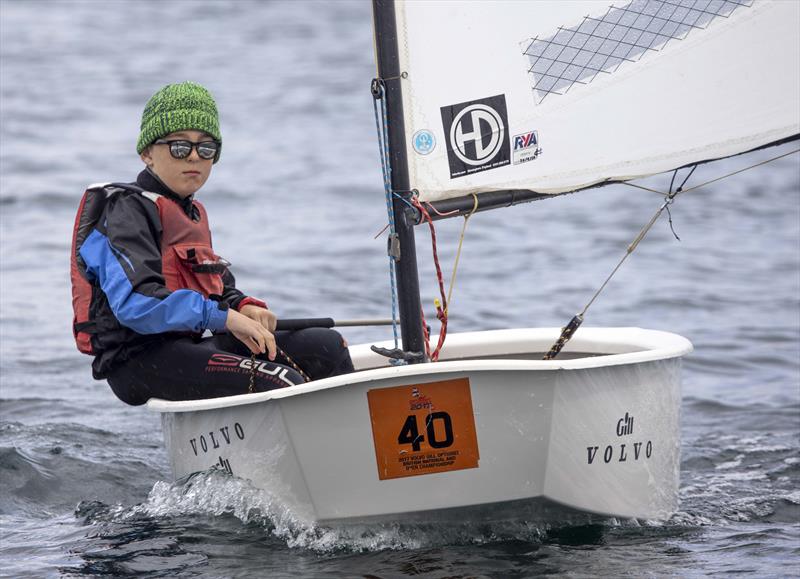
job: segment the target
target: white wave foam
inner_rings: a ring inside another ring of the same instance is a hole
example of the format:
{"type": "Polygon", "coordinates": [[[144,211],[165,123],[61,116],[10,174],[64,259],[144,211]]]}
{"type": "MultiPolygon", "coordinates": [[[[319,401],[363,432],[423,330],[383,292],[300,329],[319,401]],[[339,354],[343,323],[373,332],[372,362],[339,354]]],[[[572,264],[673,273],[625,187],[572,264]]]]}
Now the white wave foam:
{"type": "Polygon", "coordinates": [[[327,527],[304,521],[267,491],[255,487],[247,481],[231,476],[220,470],[214,469],[175,483],[156,482],[146,502],[116,515],[122,518],[133,518],[142,516],[167,517],[194,515],[232,515],[244,523],[253,523],[263,526],[266,531],[285,541],[289,548],[304,548],[320,552],[345,551],[368,551],[412,549],[450,544],[479,544],[505,540],[520,540],[539,543],[548,529],[528,522],[470,522],[455,524],[359,524],[340,527],[327,527]]]}
{"type": "Polygon", "coordinates": [[[796,491],[794,491],[787,494],[783,497],[786,500],[791,503],[800,505],[800,490],[796,491]]]}

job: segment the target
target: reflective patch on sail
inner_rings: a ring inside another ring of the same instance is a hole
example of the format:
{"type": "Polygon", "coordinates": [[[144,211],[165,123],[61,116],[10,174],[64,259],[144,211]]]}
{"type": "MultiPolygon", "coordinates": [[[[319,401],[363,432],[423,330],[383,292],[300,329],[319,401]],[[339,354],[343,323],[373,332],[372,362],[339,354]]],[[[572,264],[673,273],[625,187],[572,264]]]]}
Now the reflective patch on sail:
{"type": "Polygon", "coordinates": [[[601,18],[586,16],[580,24],[568,27],[560,27],[557,33],[551,37],[530,39],[522,45],[530,63],[529,74],[535,95],[540,103],[550,94],[564,95],[575,84],[588,84],[600,74],[610,74],[616,71],[622,63],[638,61],[646,52],[660,50],[671,40],[682,40],[694,31],[705,29],[715,18],[728,17],[736,8],[752,6],[753,0],[634,0],[622,6],[611,6],[601,18]]]}

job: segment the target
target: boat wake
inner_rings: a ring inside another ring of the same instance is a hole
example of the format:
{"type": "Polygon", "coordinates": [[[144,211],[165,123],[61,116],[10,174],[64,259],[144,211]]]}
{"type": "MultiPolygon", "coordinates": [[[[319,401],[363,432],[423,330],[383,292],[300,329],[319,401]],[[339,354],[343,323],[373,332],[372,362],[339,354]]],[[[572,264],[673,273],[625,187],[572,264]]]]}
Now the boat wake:
{"type": "Polygon", "coordinates": [[[531,545],[544,544],[585,545],[600,544],[607,540],[609,534],[665,535],[681,534],[690,529],[713,523],[705,517],[684,512],[679,513],[666,524],[643,521],[608,519],[559,526],[529,521],[480,521],[466,517],[463,522],[387,523],[349,524],[345,526],[316,524],[302,520],[267,491],[256,488],[250,482],[230,475],[222,469],[212,469],[173,483],[156,482],[146,501],[134,506],[111,506],[98,502],[81,502],[74,515],[86,525],[98,527],[95,538],[114,539],[107,534],[115,529],[172,529],[189,525],[195,528],[228,526],[248,533],[251,540],[284,545],[290,549],[305,549],[324,554],[347,552],[374,552],[386,550],[412,550],[434,548],[449,545],[478,545],[508,542],[519,542],[531,545]]]}
{"type": "MultiPolygon", "coordinates": [[[[146,553],[171,553],[177,565],[194,565],[191,543],[200,540],[212,543],[224,542],[226,550],[246,537],[247,543],[278,551],[300,549],[322,554],[427,549],[441,547],[512,543],[531,545],[590,545],[654,537],[669,541],[694,533],[740,533],[742,522],[770,529],[784,522],[796,521],[800,513],[800,497],[796,483],[800,467],[800,456],[793,442],[795,434],[790,424],[783,424],[796,410],[795,406],[787,411],[775,409],[769,414],[777,432],[754,431],[737,436],[720,427],[711,431],[688,428],[683,453],[679,511],[667,521],[550,518],[564,523],[544,524],[532,514],[510,521],[501,519],[496,508],[470,517],[434,516],[433,521],[314,524],[295,513],[276,495],[217,467],[174,482],[147,483],[162,476],[153,472],[141,477],[132,476],[133,471],[144,467],[140,461],[117,463],[102,478],[117,482],[124,481],[142,491],[122,493],[130,498],[114,506],[103,502],[108,494],[104,486],[96,487],[92,493],[68,492],[57,504],[82,496],[96,499],[81,501],[74,515],[88,532],[93,553],[99,542],[112,551],[121,550],[128,555],[141,547],[146,553]],[[177,528],[190,538],[182,545],[173,544],[177,528]],[[145,500],[139,498],[150,487],[145,500]]],[[[71,458],[71,447],[56,446],[51,427],[46,443],[5,449],[4,460],[9,496],[26,506],[41,505],[45,497],[26,498],[14,489],[44,488],[50,488],[49,472],[63,472],[71,458]]],[[[55,430],[56,438],[88,443],[82,438],[104,434],[66,426],[67,431],[55,430]]],[[[723,416],[736,423],[748,423],[748,408],[730,407],[723,416]]],[[[691,418],[704,400],[690,401],[687,410],[691,418]]],[[[21,426],[8,424],[4,434],[14,434],[21,426]]],[[[21,507],[6,503],[5,511],[15,512],[21,507]]],[[[72,468],[87,468],[88,463],[80,462],[72,468]]],[[[700,417],[709,415],[704,407],[700,417]]]]}
{"type": "MultiPolygon", "coordinates": [[[[530,544],[552,544],[587,545],[604,543],[611,535],[680,535],[710,525],[733,524],[747,520],[768,522],[797,512],[800,507],[800,493],[781,494],[778,501],[759,496],[749,503],[728,504],[723,498],[725,481],[719,480],[700,493],[697,485],[689,484],[681,489],[682,509],[666,522],[608,519],[559,526],[529,521],[480,521],[470,518],[463,522],[377,523],[326,525],[304,521],[269,492],[255,487],[248,481],[232,476],[223,470],[215,468],[172,483],[160,481],[155,484],[144,502],[133,506],[110,506],[96,502],[82,502],[74,514],[87,525],[119,527],[171,527],[176,524],[198,526],[209,524],[218,529],[220,525],[247,529],[253,541],[282,544],[291,549],[305,549],[320,553],[365,552],[435,548],[447,545],[476,545],[517,541],[530,544]],[[717,502],[717,508],[709,508],[712,502],[717,502]]],[[[784,465],[791,470],[795,465],[790,461],[784,465]]]]}
{"type": "Polygon", "coordinates": [[[523,522],[406,523],[370,523],[326,526],[302,520],[267,491],[256,488],[247,481],[232,476],[222,470],[212,469],[174,483],[158,482],[154,486],[145,503],[129,509],[122,516],[135,518],[146,516],[155,518],[193,516],[232,516],[247,525],[258,525],[291,548],[304,548],[323,553],[346,551],[356,552],[423,548],[454,544],[479,544],[498,541],[517,540],[528,542],[540,542],[548,535],[548,527],[523,522]]]}

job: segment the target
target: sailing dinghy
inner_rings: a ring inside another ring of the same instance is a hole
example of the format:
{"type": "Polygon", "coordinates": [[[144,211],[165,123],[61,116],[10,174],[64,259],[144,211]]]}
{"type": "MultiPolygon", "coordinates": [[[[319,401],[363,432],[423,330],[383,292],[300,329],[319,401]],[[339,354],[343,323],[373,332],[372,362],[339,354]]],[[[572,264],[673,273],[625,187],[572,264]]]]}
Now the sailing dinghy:
{"type": "MultiPolygon", "coordinates": [[[[563,520],[570,512],[652,519],[666,518],[677,509],[680,443],[680,358],[692,350],[689,340],[673,334],[635,328],[580,328],[581,314],[564,328],[514,329],[446,335],[447,297],[437,308],[443,331],[428,338],[419,297],[414,227],[423,222],[482,211],[675,170],[722,158],[796,139],[800,133],[799,2],[743,0],[660,0],[544,2],[415,2],[374,0],[374,20],[378,78],[372,81],[389,213],[390,269],[399,307],[402,342],[351,347],[356,373],[261,393],[194,401],[149,400],[148,408],[161,413],[165,440],[176,478],[218,466],[269,491],[300,520],[318,524],[375,521],[494,519],[563,520]]],[[[664,192],[662,210],[689,186],[682,185],[664,192]]],[[[258,371],[247,359],[230,361],[258,371]]]]}

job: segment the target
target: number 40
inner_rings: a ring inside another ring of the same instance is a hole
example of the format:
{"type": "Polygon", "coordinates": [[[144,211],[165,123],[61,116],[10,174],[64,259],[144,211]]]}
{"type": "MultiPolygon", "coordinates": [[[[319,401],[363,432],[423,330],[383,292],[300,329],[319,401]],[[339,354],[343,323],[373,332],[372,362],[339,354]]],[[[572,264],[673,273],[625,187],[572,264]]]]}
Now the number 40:
{"type": "MultiPolygon", "coordinates": [[[[435,412],[428,415],[425,421],[428,444],[433,448],[445,448],[451,446],[454,441],[451,418],[447,412],[435,412]],[[435,420],[441,420],[445,436],[444,440],[438,440],[434,424],[435,420]]],[[[408,415],[398,436],[398,444],[411,444],[413,451],[419,451],[421,442],[425,440],[424,436],[419,434],[416,415],[408,415]]]]}

